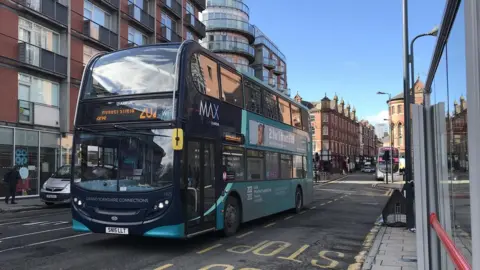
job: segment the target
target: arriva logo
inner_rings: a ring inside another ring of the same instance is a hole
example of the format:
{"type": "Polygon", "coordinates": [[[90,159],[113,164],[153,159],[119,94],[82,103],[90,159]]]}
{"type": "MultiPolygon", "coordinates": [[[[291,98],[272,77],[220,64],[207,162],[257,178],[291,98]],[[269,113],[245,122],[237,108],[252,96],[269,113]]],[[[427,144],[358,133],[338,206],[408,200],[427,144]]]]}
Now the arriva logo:
{"type": "Polygon", "coordinates": [[[200,101],[200,105],[199,114],[201,116],[207,117],[219,121],[219,113],[218,115],[219,109],[219,105],[213,104],[209,102],[200,101]]]}

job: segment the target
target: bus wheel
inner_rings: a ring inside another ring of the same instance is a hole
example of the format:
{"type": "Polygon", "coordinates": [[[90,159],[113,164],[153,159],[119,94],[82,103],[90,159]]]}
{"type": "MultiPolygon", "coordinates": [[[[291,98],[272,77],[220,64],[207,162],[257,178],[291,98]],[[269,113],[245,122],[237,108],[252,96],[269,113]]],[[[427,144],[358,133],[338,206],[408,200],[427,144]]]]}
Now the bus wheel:
{"type": "Polygon", "coordinates": [[[295,195],[295,212],[298,213],[302,210],[303,206],[303,195],[301,189],[298,187],[297,187],[295,195]]]}
{"type": "Polygon", "coordinates": [[[224,216],[224,233],[227,237],[235,234],[237,231],[239,227],[240,223],[240,209],[238,201],[235,197],[231,196],[229,196],[226,203],[225,207],[224,216]]]}

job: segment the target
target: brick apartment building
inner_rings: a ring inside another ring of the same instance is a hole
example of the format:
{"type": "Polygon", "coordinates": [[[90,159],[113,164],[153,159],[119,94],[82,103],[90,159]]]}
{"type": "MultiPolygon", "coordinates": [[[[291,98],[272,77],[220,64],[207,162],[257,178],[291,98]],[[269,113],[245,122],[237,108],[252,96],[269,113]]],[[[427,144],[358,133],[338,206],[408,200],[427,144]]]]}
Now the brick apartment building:
{"type": "Polygon", "coordinates": [[[322,160],[330,160],[330,164],[333,170],[340,170],[343,160],[349,160],[351,164],[358,162],[359,154],[360,153],[359,126],[355,108],[345,104],[342,98],[339,103],[337,94],[331,101],[326,95],[320,102],[311,102],[303,101],[301,97],[297,94],[295,100],[302,103],[309,108],[312,132],[313,152],[321,155],[322,160]]]}
{"type": "Polygon", "coordinates": [[[375,127],[371,125],[368,121],[362,119],[359,123],[359,140],[360,148],[359,157],[362,164],[366,161],[372,161],[372,158],[376,157],[378,150],[378,138],[375,132],[375,127]]]}
{"type": "Polygon", "coordinates": [[[456,99],[454,102],[454,109],[450,116],[447,116],[446,120],[447,142],[448,163],[448,167],[458,171],[462,171],[464,172],[468,171],[468,147],[467,124],[467,102],[463,96],[461,96],[458,102],[456,99]]]}
{"type": "MultiPolygon", "coordinates": [[[[72,141],[71,133],[82,74],[85,64],[98,52],[116,50],[132,46],[170,41],[176,42],[188,39],[198,40],[205,37],[205,25],[198,20],[199,13],[206,9],[206,0],[123,0],[0,0],[0,99],[0,176],[15,163],[28,168],[28,176],[17,189],[18,195],[38,195],[40,187],[47,178],[60,166],[68,163],[72,141]]],[[[0,185],[0,197],[4,196],[4,187],[0,185]]]]}

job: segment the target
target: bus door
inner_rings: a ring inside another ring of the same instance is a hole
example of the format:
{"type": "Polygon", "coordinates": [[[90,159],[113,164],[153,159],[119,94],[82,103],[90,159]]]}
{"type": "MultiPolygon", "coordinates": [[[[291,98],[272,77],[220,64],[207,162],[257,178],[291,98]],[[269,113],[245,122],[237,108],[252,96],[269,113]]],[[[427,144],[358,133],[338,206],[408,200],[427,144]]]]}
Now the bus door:
{"type": "Polygon", "coordinates": [[[184,158],[185,164],[183,168],[187,187],[184,191],[186,194],[185,212],[186,210],[186,234],[191,236],[200,233],[215,229],[216,204],[215,197],[215,145],[213,141],[192,139],[187,141],[184,158]]]}

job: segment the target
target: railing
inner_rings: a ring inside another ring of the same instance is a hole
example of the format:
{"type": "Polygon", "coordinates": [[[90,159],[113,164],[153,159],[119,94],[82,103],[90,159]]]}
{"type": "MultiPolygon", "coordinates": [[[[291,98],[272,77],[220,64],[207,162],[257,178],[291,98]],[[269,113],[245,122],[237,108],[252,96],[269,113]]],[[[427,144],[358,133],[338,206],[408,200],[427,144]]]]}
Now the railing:
{"type": "Polygon", "coordinates": [[[65,26],[69,25],[68,24],[68,8],[54,0],[18,0],[14,1],[27,8],[33,10],[54,20],[65,26]]]}
{"type": "Polygon", "coordinates": [[[450,238],[447,233],[442,227],[438,220],[436,213],[430,213],[430,223],[432,227],[435,231],[438,237],[442,243],[449,255],[449,256],[455,265],[457,269],[462,270],[470,270],[473,268],[469,264],[464,256],[460,252],[456,247],[454,243],[450,238]]]}
{"type": "Polygon", "coordinates": [[[194,30],[196,32],[200,39],[204,38],[206,35],[206,28],[204,24],[200,21],[192,14],[191,15],[190,13],[186,15],[184,19],[188,26],[194,30]]]}
{"type": "Polygon", "coordinates": [[[245,4],[242,2],[238,0],[208,0],[207,3],[207,7],[228,7],[236,9],[241,11],[249,15],[249,7],[245,4]]]}
{"type": "Polygon", "coordinates": [[[284,54],[280,51],[276,45],[267,38],[264,36],[256,36],[255,39],[254,44],[257,45],[263,44],[264,45],[268,48],[281,59],[285,62],[286,62],[286,58],[284,54]]]}
{"type": "Polygon", "coordinates": [[[221,18],[223,19],[210,19],[204,20],[204,24],[205,24],[207,30],[229,30],[233,31],[242,32],[243,34],[247,34],[247,38],[248,38],[250,42],[253,42],[255,38],[255,31],[253,25],[247,22],[239,20],[229,19],[225,19],[221,18]]]}
{"type": "Polygon", "coordinates": [[[193,0],[193,4],[197,6],[200,10],[201,11],[205,10],[206,8],[206,0],[193,0]]]}
{"type": "Polygon", "coordinates": [[[277,64],[277,61],[273,59],[265,57],[263,59],[263,65],[270,68],[274,68],[277,64]]]}
{"type": "Polygon", "coordinates": [[[18,100],[18,122],[26,124],[46,126],[55,127],[59,127],[59,119],[60,115],[59,111],[59,107],[45,104],[37,103],[29,101],[23,100],[18,100]],[[43,117],[47,115],[49,117],[43,117]]]}
{"type": "Polygon", "coordinates": [[[174,31],[170,28],[162,24],[161,29],[161,36],[166,40],[173,42],[181,42],[182,40],[181,36],[180,36],[174,31]]]}
{"type": "Polygon", "coordinates": [[[90,20],[85,20],[84,22],[83,29],[83,34],[93,39],[97,40],[101,43],[113,49],[118,49],[118,35],[112,31],[103,26],[100,25],[90,20]]]}
{"type": "Polygon", "coordinates": [[[236,41],[228,41],[224,40],[226,41],[212,41],[206,42],[204,43],[208,46],[206,47],[213,52],[232,52],[241,54],[245,55],[249,57],[251,61],[253,61],[255,52],[254,48],[247,43],[240,42],[236,41]]]}
{"type": "Polygon", "coordinates": [[[182,16],[182,9],[181,4],[176,1],[178,0],[163,0],[160,2],[164,4],[162,5],[168,9],[166,10],[169,10],[175,15],[179,18],[182,16]]]}
{"type": "Polygon", "coordinates": [[[45,49],[25,42],[18,42],[18,60],[24,63],[52,72],[65,76],[67,75],[67,59],[66,57],[45,49]]]}
{"type": "Polygon", "coordinates": [[[236,68],[240,71],[244,73],[253,77],[254,75],[255,77],[255,70],[251,67],[249,65],[237,63],[233,63],[236,68]]]}
{"type": "Polygon", "coordinates": [[[279,65],[277,65],[274,70],[274,73],[281,74],[285,73],[285,66],[279,65]]]}
{"type": "Polygon", "coordinates": [[[120,5],[120,0],[102,0],[100,1],[111,7],[118,10],[120,5]]]}
{"type": "Polygon", "coordinates": [[[132,18],[147,30],[153,32],[154,30],[154,17],[149,14],[144,10],[138,6],[133,3],[129,1],[128,6],[128,13],[132,18]]]}

